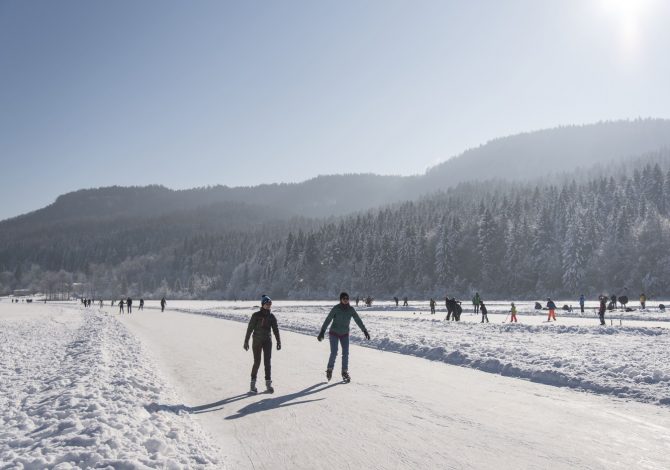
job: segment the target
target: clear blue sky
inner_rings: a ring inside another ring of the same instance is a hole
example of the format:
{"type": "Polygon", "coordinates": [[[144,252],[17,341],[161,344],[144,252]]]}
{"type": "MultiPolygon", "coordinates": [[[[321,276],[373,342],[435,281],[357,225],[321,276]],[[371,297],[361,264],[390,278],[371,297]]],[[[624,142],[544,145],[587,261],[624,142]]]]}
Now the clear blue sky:
{"type": "Polygon", "coordinates": [[[40,208],[67,191],[98,186],[162,184],[175,189],[218,184],[233,186],[299,181],[321,174],[369,172],[411,175],[492,138],[545,127],[636,117],[670,117],[670,2],[664,0],[366,1],[33,1],[3,0],[0,7],[0,219],[40,208]]]}

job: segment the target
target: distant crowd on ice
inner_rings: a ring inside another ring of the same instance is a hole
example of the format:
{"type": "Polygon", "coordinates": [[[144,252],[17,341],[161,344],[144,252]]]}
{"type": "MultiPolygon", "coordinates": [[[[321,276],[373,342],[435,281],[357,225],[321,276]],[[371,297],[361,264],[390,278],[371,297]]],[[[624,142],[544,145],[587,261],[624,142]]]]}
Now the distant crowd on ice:
{"type": "MultiPolygon", "coordinates": [[[[636,310],[627,306],[629,300],[626,295],[618,296],[613,294],[609,297],[601,294],[598,298],[599,304],[597,311],[601,325],[605,325],[605,313],[620,308],[625,311],[630,312],[636,310]]],[[[445,306],[448,311],[444,321],[460,321],[463,310],[461,301],[447,295],[445,299],[445,306]]],[[[482,315],[481,323],[488,323],[487,308],[479,293],[475,292],[472,298],[473,313],[482,315]]],[[[535,302],[534,310],[548,310],[547,322],[557,320],[556,315],[557,306],[551,298],[547,298],[545,307],[539,302],[535,302]]],[[[515,303],[511,302],[509,311],[505,321],[518,322],[517,315],[517,309],[515,303]]],[[[354,299],[357,307],[361,299],[367,307],[371,307],[375,297],[369,296],[363,297],[357,295],[354,299]]],[[[644,311],[646,308],[647,296],[642,292],[639,297],[640,306],[639,310],[644,311]]],[[[581,294],[578,300],[581,312],[585,313],[585,295],[581,294]]],[[[436,301],[431,297],[429,302],[431,314],[436,314],[436,301]]],[[[564,304],[560,309],[570,312],[574,311],[572,305],[564,304]]],[[[403,296],[403,307],[409,306],[409,297],[403,296]]],[[[659,311],[665,311],[665,304],[658,304],[659,311]]],[[[399,306],[399,297],[393,296],[397,308],[399,306]]]]}

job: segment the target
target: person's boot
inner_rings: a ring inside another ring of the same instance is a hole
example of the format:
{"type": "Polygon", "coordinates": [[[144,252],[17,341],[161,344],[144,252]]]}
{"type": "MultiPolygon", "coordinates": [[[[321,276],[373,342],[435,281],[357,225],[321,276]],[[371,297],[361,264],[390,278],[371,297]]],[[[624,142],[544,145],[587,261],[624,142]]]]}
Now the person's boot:
{"type": "Polygon", "coordinates": [[[266,392],[269,393],[274,393],[274,389],[271,384],[272,384],[272,382],[271,380],[267,380],[265,381],[266,385],[266,392]]]}
{"type": "Polygon", "coordinates": [[[327,380],[330,381],[332,377],[332,375],[333,369],[329,368],[328,370],[327,368],[326,374],[327,380]]]}
{"type": "Polygon", "coordinates": [[[256,382],[256,380],[251,380],[250,385],[250,393],[257,393],[256,382]]]}
{"type": "Polygon", "coordinates": [[[342,370],[342,376],[343,382],[348,383],[352,380],[351,379],[349,375],[347,370],[342,370]]]}

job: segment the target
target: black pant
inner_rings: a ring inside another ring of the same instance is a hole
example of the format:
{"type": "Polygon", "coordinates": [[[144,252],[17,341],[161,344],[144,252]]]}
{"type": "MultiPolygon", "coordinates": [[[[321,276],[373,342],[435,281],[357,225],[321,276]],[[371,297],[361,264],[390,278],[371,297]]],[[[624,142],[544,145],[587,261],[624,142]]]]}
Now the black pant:
{"type": "Polygon", "coordinates": [[[601,325],[605,325],[605,312],[599,312],[600,321],[601,325]]]}
{"type": "Polygon", "coordinates": [[[489,322],[489,320],[487,314],[488,313],[482,313],[482,318],[481,323],[488,322],[489,322]]]}
{"type": "Polygon", "coordinates": [[[475,313],[479,313],[479,306],[480,305],[476,304],[474,306],[474,311],[475,313]]]}
{"type": "Polygon", "coordinates": [[[581,312],[582,313],[584,313],[584,305],[580,304],[581,312]]]}
{"type": "Polygon", "coordinates": [[[260,366],[261,358],[261,351],[263,354],[263,360],[265,372],[265,380],[271,380],[271,365],[272,343],[272,339],[268,338],[264,340],[253,339],[252,347],[254,362],[251,373],[251,380],[256,380],[258,370],[260,366]]]}

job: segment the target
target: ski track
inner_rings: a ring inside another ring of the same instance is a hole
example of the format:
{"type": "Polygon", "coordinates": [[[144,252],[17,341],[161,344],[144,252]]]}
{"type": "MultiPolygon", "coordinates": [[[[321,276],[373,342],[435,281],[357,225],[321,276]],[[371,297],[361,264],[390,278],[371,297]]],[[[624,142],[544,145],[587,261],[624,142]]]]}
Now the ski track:
{"type": "MultiPolygon", "coordinates": [[[[557,323],[534,325],[519,323],[488,323],[483,325],[473,321],[443,322],[443,313],[406,316],[397,317],[383,307],[371,313],[361,308],[359,312],[372,336],[371,341],[365,341],[356,325],[352,324],[351,343],[386,351],[400,353],[549,385],[566,387],[654,404],[670,405],[670,329],[657,327],[617,326],[600,326],[591,320],[585,325],[561,325],[557,323]]],[[[284,306],[272,309],[278,318],[280,329],[316,336],[331,306],[312,305],[299,307],[284,306]]],[[[177,308],[180,312],[207,315],[240,322],[247,322],[254,309],[246,306],[236,308],[227,306],[215,308],[177,308]]],[[[581,314],[575,313],[572,317],[580,318],[581,314]]]]}
{"type": "Polygon", "coordinates": [[[37,315],[26,314],[19,320],[0,317],[0,406],[2,410],[0,432],[0,469],[93,468],[137,469],[142,468],[221,468],[223,464],[217,450],[187,413],[153,412],[156,403],[175,398],[143,353],[140,344],[117,319],[93,309],[87,310],[57,307],[56,311],[44,309],[37,315]]]}

